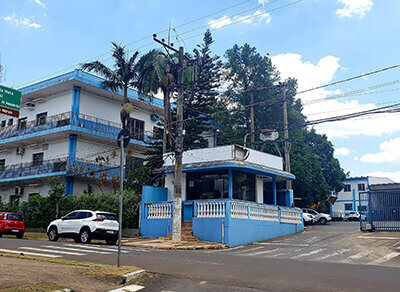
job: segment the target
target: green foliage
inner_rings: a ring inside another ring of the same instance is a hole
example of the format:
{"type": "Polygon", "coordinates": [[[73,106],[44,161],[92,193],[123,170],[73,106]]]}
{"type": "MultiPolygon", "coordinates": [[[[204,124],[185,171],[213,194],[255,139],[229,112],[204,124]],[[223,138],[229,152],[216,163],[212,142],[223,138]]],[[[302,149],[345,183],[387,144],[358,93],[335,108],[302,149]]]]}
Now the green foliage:
{"type": "MultiPolygon", "coordinates": [[[[118,214],[119,206],[119,194],[109,194],[105,193],[89,194],[83,194],[76,196],[67,196],[63,195],[64,191],[63,186],[65,185],[58,179],[51,181],[51,189],[48,196],[35,195],[30,197],[28,201],[19,203],[0,204],[0,211],[18,212],[22,213],[27,227],[37,227],[46,228],[50,222],[56,218],[57,202],[58,206],[59,218],[74,210],[81,209],[86,209],[96,211],[104,211],[118,214]]],[[[139,210],[141,199],[139,193],[132,190],[125,190],[123,196],[123,228],[138,228],[139,210]]]]}

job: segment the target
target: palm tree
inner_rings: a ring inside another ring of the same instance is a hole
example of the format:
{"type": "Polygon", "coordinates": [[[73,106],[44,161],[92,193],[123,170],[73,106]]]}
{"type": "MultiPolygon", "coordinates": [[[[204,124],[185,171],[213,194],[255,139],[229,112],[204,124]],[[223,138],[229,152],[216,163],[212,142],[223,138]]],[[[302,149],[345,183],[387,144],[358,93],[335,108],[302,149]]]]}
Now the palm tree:
{"type": "Polygon", "coordinates": [[[123,89],[124,100],[122,106],[123,107],[120,113],[122,128],[130,130],[130,114],[133,107],[132,107],[128,98],[128,88],[136,86],[138,79],[138,63],[136,60],[139,54],[138,50],[129,58],[128,53],[124,46],[119,45],[113,41],[112,43],[113,47],[112,56],[115,62],[113,70],[99,61],[88,62],[81,65],[81,70],[93,71],[106,79],[102,81],[102,85],[115,92],[123,89]]]}
{"type": "Polygon", "coordinates": [[[163,138],[163,153],[166,153],[166,142],[167,132],[169,133],[168,140],[170,147],[172,147],[172,140],[171,136],[172,130],[172,118],[170,100],[171,93],[175,85],[175,77],[172,73],[172,68],[171,64],[175,61],[177,61],[177,57],[175,55],[169,56],[158,50],[153,49],[143,56],[138,63],[139,78],[136,86],[144,93],[149,93],[156,94],[160,88],[163,94],[164,110],[165,124],[163,138]]]}

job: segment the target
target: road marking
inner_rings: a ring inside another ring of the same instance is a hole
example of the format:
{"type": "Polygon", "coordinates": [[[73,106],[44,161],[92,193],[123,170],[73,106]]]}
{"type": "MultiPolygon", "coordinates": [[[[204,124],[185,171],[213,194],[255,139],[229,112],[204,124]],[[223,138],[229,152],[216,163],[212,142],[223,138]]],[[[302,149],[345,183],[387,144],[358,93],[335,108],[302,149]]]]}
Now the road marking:
{"type": "Polygon", "coordinates": [[[0,252],[9,253],[21,254],[26,255],[39,256],[44,257],[55,258],[59,258],[63,256],[58,255],[54,255],[38,253],[29,252],[14,250],[4,249],[0,249],[0,252]]]}
{"type": "Polygon", "coordinates": [[[372,253],[372,251],[364,251],[348,257],[348,258],[342,261],[344,263],[348,263],[352,261],[353,260],[357,260],[372,253]]]}
{"type": "Polygon", "coordinates": [[[277,242],[266,242],[264,243],[253,243],[256,245],[274,245],[291,246],[296,246],[307,247],[310,245],[308,244],[293,243],[277,242]]]}
{"type": "Polygon", "coordinates": [[[380,264],[388,261],[400,255],[400,253],[396,252],[392,252],[394,253],[390,253],[386,255],[381,259],[376,260],[368,263],[369,265],[380,264]]]}
{"type": "Polygon", "coordinates": [[[321,257],[316,259],[317,260],[322,260],[336,256],[343,254],[351,250],[352,249],[342,249],[338,250],[333,252],[333,253],[325,255],[321,257]]]}
{"type": "Polygon", "coordinates": [[[400,238],[398,237],[384,237],[368,236],[359,236],[359,238],[368,239],[376,239],[391,240],[399,240],[400,238]]]}
{"type": "MultiPolygon", "coordinates": [[[[116,252],[119,250],[112,248],[107,248],[95,246],[88,245],[74,244],[64,244],[64,246],[75,247],[83,247],[89,249],[97,250],[101,250],[111,252],[116,252]]],[[[121,253],[128,253],[128,251],[121,250],[121,253]]]]}
{"type": "Polygon", "coordinates": [[[274,248],[276,249],[262,251],[248,254],[241,254],[244,256],[251,256],[263,254],[277,252],[277,251],[281,251],[283,249],[279,248],[274,248]]]}
{"type": "Polygon", "coordinates": [[[293,257],[290,258],[292,259],[297,259],[303,257],[310,256],[321,252],[327,249],[323,248],[320,248],[322,249],[319,249],[312,251],[308,253],[301,254],[293,257]]]}
{"type": "Polygon", "coordinates": [[[247,252],[256,250],[261,249],[264,247],[262,246],[258,246],[260,247],[255,247],[248,249],[243,250],[234,252],[234,254],[246,253],[247,252]]]}
{"type": "Polygon", "coordinates": [[[129,286],[125,286],[117,289],[111,290],[108,292],[133,292],[141,290],[146,287],[138,285],[127,285],[129,286]]]}
{"type": "Polygon", "coordinates": [[[25,249],[29,250],[38,251],[46,252],[60,254],[72,255],[81,256],[85,255],[86,254],[73,252],[62,251],[47,249],[38,248],[30,247],[18,247],[21,249],[25,249]]]}
{"type": "Polygon", "coordinates": [[[64,247],[48,245],[41,245],[41,247],[57,249],[65,250],[70,251],[82,252],[89,253],[95,253],[104,255],[108,255],[112,253],[111,252],[107,252],[101,251],[91,250],[85,249],[85,250],[74,248],[64,247]]]}

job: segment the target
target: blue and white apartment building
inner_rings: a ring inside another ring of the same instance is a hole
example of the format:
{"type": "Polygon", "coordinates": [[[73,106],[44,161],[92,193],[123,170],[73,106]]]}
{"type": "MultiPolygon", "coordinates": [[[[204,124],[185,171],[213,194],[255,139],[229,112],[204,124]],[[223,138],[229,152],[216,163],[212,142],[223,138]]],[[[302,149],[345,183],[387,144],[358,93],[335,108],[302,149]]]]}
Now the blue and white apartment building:
{"type": "Polygon", "coordinates": [[[368,191],[371,185],[394,183],[391,179],[383,177],[363,176],[365,177],[357,177],[349,178],[343,181],[344,187],[337,195],[337,199],[334,205],[330,204],[331,208],[331,215],[338,211],[343,212],[348,215],[350,211],[366,211],[359,209],[360,205],[360,192],[364,192],[368,191]]]}
{"type": "MultiPolygon", "coordinates": [[[[190,227],[191,234],[201,240],[224,243],[230,247],[304,231],[302,210],[293,207],[293,190],[277,189],[283,181],[296,179],[293,174],[283,171],[283,158],[236,145],[223,146],[185,151],[183,155],[182,203],[182,221],[185,228],[190,227]]],[[[160,188],[145,186],[142,193],[141,232],[142,236],[152,237],[167,236],[172,233],[172,225],[174,181],[174,156],[171,152],[165,155],[162,171],[166,173],[165,188],[160,188]]]]}
{"type": "MultiPolygon", "coordinates": [[[[47,195],[49,190],[49,181],[55,177],[61,177],[66,183],[65,193],[69,195],[82,193],[91,184],[95,192],[112,190],[112,180],[119,177],[119,152],[115,141],[121,128],[120,114],[123,97],[120,93],[111,92],[100,85],[103,79],[80,70],[74,71],[19,89],[22,93],[22,104],[19,118],[0,115],[0,194],[4,203],[13,200],[26,200],[33,194],[47,195]],[[109,182],[99,184],[99,180],[109,182]]],[[[135,90],[129,89],[128,96],[133,107],[131,115],[131,142],[127,151],[130,155],[126,166],[140,164],[146,147],[146,140],[153,136],[153,130],[163,112],[163,102],[155,98],[151,105],[145,100],[139,98],[135,90]]]]}

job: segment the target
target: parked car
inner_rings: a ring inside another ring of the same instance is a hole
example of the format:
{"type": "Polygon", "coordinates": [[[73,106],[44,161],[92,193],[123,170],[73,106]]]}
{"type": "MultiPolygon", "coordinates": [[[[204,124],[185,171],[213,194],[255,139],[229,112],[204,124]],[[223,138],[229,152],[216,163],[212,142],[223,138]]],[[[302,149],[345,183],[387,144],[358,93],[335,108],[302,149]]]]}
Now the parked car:
{"type": "Polygon", "coordinates": [[[60,219],[55,220],[50,223],[47,229],[47,234],[50,241],[56,241],[60,238],[73,238],[76,243],[82,243],[87,244],[93,239],[98,239],[105,240],[108,245],[113,245],[117,242],[118,238],[119,223],[115,214],[107,212],[86,210],[76,210],[64,216],[60,219]]]}
{"type": "Polygon", "coordinates": [[[332,219],[330,216],[330,215],[323,213],[319,213],[316,211],[312,209],[306,208],[304,208],[303,211],[304,212],[308,213],[314,216],[314,223],[319,223],[323,225],[327,224],[326,223],[331,221],[332,219]]]}
{"type": "Polygon", "coordinates": [[[360,213],[356,211],[350,211],[347,217],[348,222],[349,221],[359,221],[360,219],[360,213]]]}
{"type": "Polygon", "coordinates": [[[303,211],[303,222],[305,226],[308,225],[312,224],[314,221],[314,216],[308,213],[303,211]]]}
{"type": "Polygon", "coordinates": [[[25,225],[22,214],[9,212],[1,212],[0,215],[0,237],[4,234],[9,234],[16,235],[16,237],[20,239],[24,237],[23,236],[25,232],[25,225]]]}
{"type": "Polygon", "coordinates": [[[342,210],[335,210],[337,211],[332,211],[332,220],[335,221],[343,221],[347,218],[344,211],[342,210]]]}

